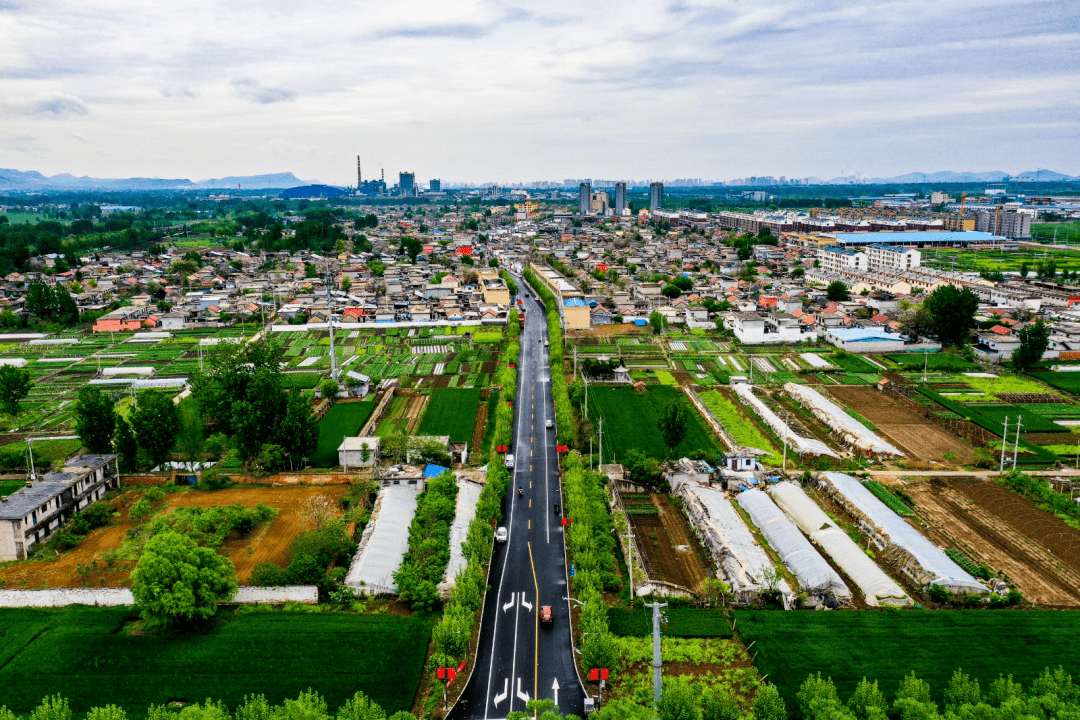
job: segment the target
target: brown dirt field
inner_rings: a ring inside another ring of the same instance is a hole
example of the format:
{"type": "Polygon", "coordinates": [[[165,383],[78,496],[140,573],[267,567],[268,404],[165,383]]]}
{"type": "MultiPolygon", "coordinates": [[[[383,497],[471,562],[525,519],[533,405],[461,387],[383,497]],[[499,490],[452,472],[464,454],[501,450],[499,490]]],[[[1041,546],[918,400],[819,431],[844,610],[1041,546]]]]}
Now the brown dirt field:
{"type": "MultiPolygon", "coordinates": [[[[987,481],[976,479],[933,478],[932,482],[906,485],[904,490],[914,498],[919,515],[930,524],[933,538],[944,546],[957,548],[974,560],[984,562],[994,570],[1003,572],[1029,600],[1040,605],[1063,606],[1080,606],[1080,571],[1064,562],[1052,550],[1055,546],[1036,541],[1018,529],[1016,522],[1018,518],[1007,511],[999,516],[987,504],[970,498],[965,490],[982,499],[997,495],[994,488],[1011,495],[1008,490],[987,481]]],[[[1043,517],[1032,516],[1029,522],[1071,529],[1052,516],[1033,507],[1029,509],[1043,517]]],[[[1023,506],[1024,499],[1014,496],[1019,505],[1010,502],[1003,505],[1010,510],[1023,506]]],[[[1080,531],[1074,551],[1080,548],[1080,531]]]]}
{"type": "Polygon", "coordinates": [[[483,440],[487,423],[488,411],[488,406],[486,402],[481,402],[478,409],[474,430],[470,447],[472,452],[476,452],[483,447],[483,440]]]}
{"type": "MultiPolygon", "coordinates": [[[[326,495],[336,499],[348,492],[349,486],[344,484],[312,487],[241,487],[211,492],[195,490],[167,496],[154,510],[166,507],[227,505],[238,502],[249,507],[262,503],[279,509],[279,515],[268,525],[261,525],[245,538],[227,540],[221,548],[236,566],[239,584],[244,585],[255,566],[262,562],[285,563],[285,554],[294,537],[306,529],[298,517],[303,502],[314,495],[326,495]]],[[[9,588],[82,587],[84,582],[77,571],[78,565],[93,563],[103,553],[116,549],[126,537],[128,530],[136,526],[124,508],[117,524],[94,531],[75,548],[52,560],[16,563],[0,570],[0,586],[9,588]]],[[[132,565],[118,564],[114,568],[101,572],[92,572],[87,577],[87,586],[99,586],[103,577],[105,587],[127,586],[132,565]]],[[[129,508],[138,494],[123,495],[121,500],[130,500],[124,506],[129,508]]]]}
{"type": "Polygon", "coordinates": [[[438,375],[436,376],[430,376],[430,381],[429,386],[432,388],[448,388],[450,381],[453,376],[449,375],[438,375]]]}
{"type": "Polygon", "coordinates": [[[406,432],[410,434],[414,431],[431,396],[422,395],[407,398],[407,403],[402,417],[406,420],[406,432]]]}
{"type": "Polygon", "coordinates": [[[690,533],[682,516],[671,504],[666,496],[654,493],[650,495],[652,502],[660,511],[660,515],[628,515],[633,527],[638,549],[645,555],[645,563],[650,569],[650,576],[682,586],[696,593],[702,581],[710,576],[701,559],[696,538],[690,533]],[[689,550],[682,550],[677,546],[684,546],[689,550]]]}
{"type": "Polygon", "coordinates": [[[911,460],[931,460],[949,465],[966,464],[973,461],[972,447],[958,437],[940,428],[928,419],[919,415],[890,395],[869,387],[849,386],[830,386],[825,390],[843,404],[856,411],[880,429],[881,434],[901,448],[911,460]],[[946,452],[956,455],[955,459],[944,458],[946,452]]]}

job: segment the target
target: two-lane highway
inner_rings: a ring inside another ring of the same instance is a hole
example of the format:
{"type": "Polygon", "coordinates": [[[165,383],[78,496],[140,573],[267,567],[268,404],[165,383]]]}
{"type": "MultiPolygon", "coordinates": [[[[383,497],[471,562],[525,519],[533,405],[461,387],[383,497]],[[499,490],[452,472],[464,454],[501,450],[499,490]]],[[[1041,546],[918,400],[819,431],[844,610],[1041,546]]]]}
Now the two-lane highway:
{"type": "MultiPolygon", "coordinates": [[[[561,508],[562,498],[550,377],[551,373],[545,312],[530,293],[521,292],[527,317],[522,329],[513,443],[510,452],[515,458],[509,491],[503,502],[504,522],[510,534],[506,544],[496,543],[473,673],[464,694],[448,717],[460,720],[505,718],[510,711],[524,711],[530,698],[555,699],[563,712],[583,715],[584,692],[576,673],[571,639],[566,566],[561,508]],[[550,623],[541,623],[541,607],[550,605],[554,614],[550,623]]],[[[515,279],[524,292],[524,280],[515,279]]]]}

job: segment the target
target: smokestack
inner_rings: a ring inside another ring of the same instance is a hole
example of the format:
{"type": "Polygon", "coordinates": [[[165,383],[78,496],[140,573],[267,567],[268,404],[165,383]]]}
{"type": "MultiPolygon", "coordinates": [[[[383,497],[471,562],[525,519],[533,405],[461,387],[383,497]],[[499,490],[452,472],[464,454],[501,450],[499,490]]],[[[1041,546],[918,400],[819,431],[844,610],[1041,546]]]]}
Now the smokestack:
{"type": "Polygon", "coordinates": [[[358,154],[357,159],[357,188],[359,189],[362,183],[361,170],[360,156],[358,154]]]}

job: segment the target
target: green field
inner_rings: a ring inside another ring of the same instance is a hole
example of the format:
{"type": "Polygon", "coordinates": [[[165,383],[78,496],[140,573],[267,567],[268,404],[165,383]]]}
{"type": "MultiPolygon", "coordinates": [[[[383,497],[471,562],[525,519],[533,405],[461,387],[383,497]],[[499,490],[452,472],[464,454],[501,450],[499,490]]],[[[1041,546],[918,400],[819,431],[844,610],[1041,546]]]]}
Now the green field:
{"type": "Polygon", "coordinates": [[[938,701],[952,673],[959,668],[981,681],[984,688],[1001,673],[1014,675],[1016,681],[1027,684],[1046,667],[1064,666],[1071,673],[1080,665],[1080,612],[984,610],[944,611],[894,611],[869,610],[826,613],[763,611],[736,611],[736,629],[746,644],[755,643],[756,664],[778,687],[790,708],[797,707],[795,695],[804,678],[818,671],[834,680],[842,700],[846,700],[862,677],[878,681],[887,698],[892,699],[903,676],[912,672],[930,684],[938,701]]]}
{"type": "Polygon", "coordinates": [[[462,442],[471,441],[480,401],[480,389],[439,388],[432,391],[431,399],[417,434],[438,436],[449,435],[452,442],[462,442]]]}
{"type": "Polygon", "coordinates": [[[9,495],[15,492],[25,486],[25,481],[19,480],[17,481],[0,481],[0,497],[9,495]]]}
{"type": "Polygon", "coordinates": [[[668,448],[664,444],[657,426],[657,419],[669,403],[674,400],[685,407],[688,419],[687,431],[682,441],[671,451],[671,457],[677,458],[685,456],[698,449],[705,450],[709,459],[713,459],[719,450],[718,442],[696,410],[681,391],[668,386],[651,386],[644,392],[638,392],[630,387],[591,387],[589,394],[589,414],[595,427],[603,417],[605,458],[610,457],[607,453],[612,451],[616,462],[622,462],[627,451],[635,448],[659,460],[668,459],[668,448]]]}
{"type": "MultiPolygon", "coordinates": [[[[665,636],[689,638],[694,637],[731,637],[733,633],[730,622],[723,611],[716,609],[703,609],[688,607],[671,606],[663,610],[668,622],[663,631],[665,636]]],[[[614,634],[622,636],[652,636],[652,610],[644,607],[630,608],[617,607],[609,609],[608,614],[611,630],[614,634]]]]}
{"type": "Polygon", "coordinates": [[[1040,381],[1057,389],[1075,395],[1080,395],[1080,372],[1061,372],[1057,373],[1051,372],[1040,372],[1030,376],[1036,378],[1040,381]]]}
{"type": "Polygon", "coordinates": [[[948,371],[957,372],[971,370],[977,368],[977,364],[951,353],[906,353],[885,355],[887,359],[900,366],[901,371],[921,371],[925,368],[929,371],[948,371]]]}
{"type": "Polygon", "coordinates": [[[73,711],[80,716],[92,707],[115,703],[127,709],[129,716],[144,717],[148,706],[176,701],[199,702],[212,697],[235,709],[245,695],[261,693],[276,705],[310,687],[323,695],[332,711],[360,689],[390,713],[410,708],[417,688],[432,627],[432,620],[384,615],[313,614],[272,611],[238,613],[203,633],[154,636],[127,634],[125,625],[137,617],[130,608],[99,609],[76,607],[58,610],[0,609],[0,684],[3,704],[16,713],[29,713],[45,695],[59,693],[69,699],[73,711]]]}
{"type": "Polygon", "coordinates": [[[782,461],[782,452],[778,450],[766,434],[755,425],[734,402],[726,397],[718,391],[708,391],[700,395],[707,406],[740,446],[751,447],[766,451],[770,454],[761,458],[763,462],[773,465],[780,465],[782,461]]]}
{"type": "Polygon", "coordinates": [[[311,460],[312,465],[318,467],[333,467],[338,465],[338,457],[337,450],[344,437],[357,434],[363,425],[375,410],[375,402],[353,402],[343,403],[339,402],[334,404],[319,423],[319,444],[311,460]]]}
{"type": "MultiPolygon", "coordinates": [[[[1027,263],[1030,271],[1029,277],[1033,277],[1035,272],[1035,263],[1053,260],[1057,266],[1057,271],[1080,269],[1080,248],[1076,251],[1045,248],[1041,249],[991,250],[924,250],[922,257],[923,264],[933,267],[946,269],[984,271],[1016,272],[1020,270],[1023,263],[1027,263]]],[[[1062,232],[1059,228],[1058,243],[1062,243],[1062,232]]],[[[1040,226],[1034,225],[1033,232],[1040,226]]],[[[1054,234],[1051,228],[1050,235],[1054,234]]]]}

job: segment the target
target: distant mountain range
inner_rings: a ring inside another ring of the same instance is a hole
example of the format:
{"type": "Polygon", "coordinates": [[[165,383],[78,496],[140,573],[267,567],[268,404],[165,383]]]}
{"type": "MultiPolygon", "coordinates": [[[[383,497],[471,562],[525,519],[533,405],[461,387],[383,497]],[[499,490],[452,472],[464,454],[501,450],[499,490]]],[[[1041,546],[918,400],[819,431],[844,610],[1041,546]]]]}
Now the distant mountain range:
{"type": "Polygon", "coordinates": [[[878,177],[854,179],[850,177],[837,177],[827,180],[811,178],[811,183],[833,185],[854,184],[914,184],[937,183],[979,183],[984,182],[997,183],[1005,181],[1014,182],[1063,182],[1080,181],[1080,176],[1070,176],[1053,171],[1040,169],[1035,171],[1027,171],[1014,176],[1001,171],[977,172],[961,172],[943,171],[928,173],[913,172],[898,176],[885,178],[878,177]]]}
{"type": "Polygon", "coordinates": [[[235,176],[197,181],[187,179],[133,178],[104,179],[85,176],[79,177],[64,173],[49,177],[35,171],[23,171],[0,168],[0,191],[87,190],[111,190],[116,191],[226,189],[285,189],[315,183],[302,180],[290,172],[249,176],[235,176]]]}

